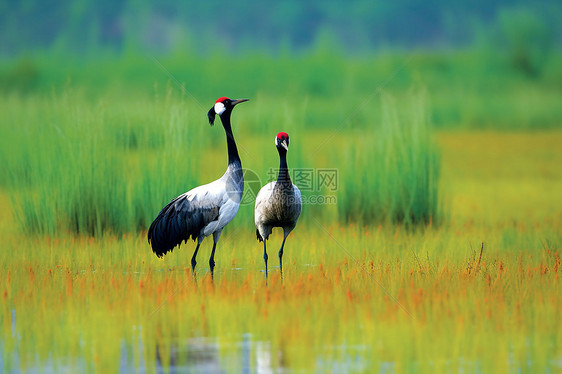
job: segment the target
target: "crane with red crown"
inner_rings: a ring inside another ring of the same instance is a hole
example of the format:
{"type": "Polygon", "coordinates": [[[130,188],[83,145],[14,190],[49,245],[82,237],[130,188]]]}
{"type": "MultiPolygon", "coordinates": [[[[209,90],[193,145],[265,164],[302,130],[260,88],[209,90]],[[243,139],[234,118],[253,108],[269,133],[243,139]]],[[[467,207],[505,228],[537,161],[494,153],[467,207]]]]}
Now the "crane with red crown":
{"type": "Polygon", "coordinates": [[[243,170],[231,126],[231,114],[234,107],[238,104],[249,100],[245,99],[232,100],[226,97],[220,97],[208,113],[208,119],[211,126],[213,126],[216,114],[220,117],[226,134],[228,157],[228,165],[226,171],[222,177],[215,181],[195,188],[177,197],[162,209],[151,225],[148,231],[148,240],[154,252],[159,258],[171,251],[177,246],[191,238],[197,241],[197,246],[191,260],[192,270],[195,270],[197,253],[204,238],[213,234],[213,246],[209,262],[211,273],[213,273],[215,264],[214,258],[216,247],[223,229],[237,214],[244,189],[243,170]]]}

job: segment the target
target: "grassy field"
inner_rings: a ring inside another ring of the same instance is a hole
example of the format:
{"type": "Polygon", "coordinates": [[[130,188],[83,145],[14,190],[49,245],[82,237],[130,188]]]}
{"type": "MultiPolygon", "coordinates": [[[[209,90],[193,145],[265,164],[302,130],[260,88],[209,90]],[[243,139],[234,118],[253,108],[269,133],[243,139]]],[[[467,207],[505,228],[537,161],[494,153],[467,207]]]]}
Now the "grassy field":
{"type": "MultiPolygon", "coordinates": [[[[560,274],[560,251],[562,243],[562,163],[559,71],[551,67],[542,78],[529,79],[493,66],[488,74],[465,55],[439,57],[417,56],[382,91],[376,88],[404,59],[386,57],[377,62],[337,60],[314,72],[322,56],[311,57],[293,71],[307,78],[300,81],[286,75],[296,60],[278,60],[278,76],[232,61],[240,76],[214,87],[252,100],[234,111],[233,126],[243,164],[266,183],[268,170],[279,165],[272,138],[278,130],[291,134],[290,168],[330,168],[338,170],[339,186],[334,192],[324,187],[304,194],[337,197],[337,204],[305,205],[301,221],[286,243],[282,281],[273,254],[282,239],[276,231],[270,241],[270,277],[264,279],[262,247],[255,239],[252,196],[223,234],[217,251],[214,280],[205,266],[212,242],[203,243],[195,277],[188,263],[195,246],[190,242],[160,260],[153,255],[146,241],[146,228],[159,209],[175,195],[221,175],[227,163],[223,132],[219,125],[209,129],[205,114],[216,98],[202,88],[194,97],[212,97],[200,105],[172,83],[155,83],[154,91],[139,89],[154,71],[121,63],[89,69],[69,68],[67,86],[61,76],[64,66],[50,67],[43,61],[32,83],[0,92],[0,162],[0,234],[4,242],[0,257],[0,367],[3,372],[21,371],[164,372],[188,368],[196,372],[221,369],[227,372],[426,372],[449,371],[490,372],[556,372],[562,369],[560,274]],[[262,89],[239,93],[244,79],[255,82],[263,79],[262,89]],[[117,83],[95,80],[109,70],[117,83]],[[291,96],[280,95],[285,83],[291,96]]],[[[195,79],[194,87],[203,87],[202,76],[193,74],[198,62],[191,61],[179,83],[195,79]]],[[[182,69],[172,61],[163,62],[175,74],[182,69]]],[[[9,74],[25,74],[4,65],[9,74]]]]}
{"type": "MultiPolygon", "coordinates": [[[[250,224],[226,231],[217,256],[217,272],[213,283],[206,268],[200,267],[195,281],[187,264],[194,246],[184,246],[161,261],[153,256],[145,240],[145,233],[93,238],[80,236],[32,237],[22,234],[13,218],[9,195],[3,191],[1,225],[5,248],[0,255],[4,286],[0,307],[2,311],[2,363],[4,370],[43,368],[115,371],[143,367],[148,371],[184,365],[202,369],[219,366],[228,371],[280,369],[359,372],[377,370],[396,372],[448,370],[491,371],[559,371],[562,335],[557,327],[562,308],[559,292],[560,236],[562,174],[560,170],[562,132],[548,132],[511,134],[487,132],[438,133],[443,162],[442,184],[450,211],[450,223],[409,232],[395,225],[367,226],[328,224],[313,218],[300,225],[288,240],[284,282],[274,269],[267,283],[262,272],[261,246],[254,240],[250,224]],[[480,260],[480,243],[485,246],[480,260]]],[[[207,257],[211,248],[207,243],[200,256],[207,257]]]]}

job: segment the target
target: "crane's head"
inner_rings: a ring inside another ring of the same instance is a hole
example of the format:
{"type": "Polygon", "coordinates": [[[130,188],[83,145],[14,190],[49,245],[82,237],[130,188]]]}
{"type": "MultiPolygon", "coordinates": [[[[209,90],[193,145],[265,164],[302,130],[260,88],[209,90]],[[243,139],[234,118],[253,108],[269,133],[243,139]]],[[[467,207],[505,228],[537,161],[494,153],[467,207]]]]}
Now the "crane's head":
{"type": "Polygon", "coordinates": [[[217,99],[213,107],[209,110],[208,115],[209,122],[211,126],[214,124],[215,115],[221,116],[224,114],[229,115],[234,107],[238,104],[250,100],[248,99],[241,99],[233,100],[226,97],[221,97],[217,99]]]}
{"type": "Polygon", "coordinates": [[[279,150],[288,151],[289,141],[289,136],[287,133],[283,132],[279,132],[276,137],[275,140],[275,144],[278,149],[279,150]]]}

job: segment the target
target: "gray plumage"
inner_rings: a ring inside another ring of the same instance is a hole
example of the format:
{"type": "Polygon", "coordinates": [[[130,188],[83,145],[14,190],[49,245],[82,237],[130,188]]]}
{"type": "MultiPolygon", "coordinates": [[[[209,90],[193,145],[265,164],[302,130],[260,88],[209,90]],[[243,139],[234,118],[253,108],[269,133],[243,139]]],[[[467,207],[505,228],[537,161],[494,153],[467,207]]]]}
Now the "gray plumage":
{"type": "Polygon", "coordinates": [[[283,228],[286,237],[295,227],[302,210],[302,199],[300,191],[297,186],[291,183],[280,183],[273,181],[264,186],[259,192],[256,198],[255,207],[255,216],[256,234],[259,241],[267,240],[275,227],[283,228]]]}

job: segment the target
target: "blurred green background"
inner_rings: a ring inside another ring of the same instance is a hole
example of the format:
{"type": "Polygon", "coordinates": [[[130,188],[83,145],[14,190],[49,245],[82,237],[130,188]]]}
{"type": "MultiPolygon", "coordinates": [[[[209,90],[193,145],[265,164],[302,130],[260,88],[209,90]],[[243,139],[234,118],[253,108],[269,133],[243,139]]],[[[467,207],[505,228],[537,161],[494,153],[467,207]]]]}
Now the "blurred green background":
{"type": "MultiPolygon", "coordinates": [[[[435,109],[433,117],[437,125],[529,127],[554,125],[554,118],[537,118],[536,104],[548,105],[537,91],[555,91],[560,85],[559,53],[562,40],[562,5],[556,1],[495,1],[479,2],[407,1],[402,0],[388,4],[368,1],[244,2],[223,4],[219,2],[83,1],[70,2],[4,1],[0,4],[0,86],[3,92],[47,91],[78,85],[87,87],[90,95],[116,85],[130,92],[150,93],[154,84],[173,81],[172,76],[199,100],[206,103],[221,90],[255,97],[259,91],[294,99],[339,97],[348,100],[328,113],[337,121],[337,109],[345,110],[383,83],[386,89],[405,90],[413,84],[423,84],[431,91],[435,109]],[[497,112],[507,112],[508,98],[515,100],[534,100],[520,120],[513,121],[497,112]],[[458,98],[466,98],[462,105],[453,105],[458,98]],[[482,112],[492,110],[488,117],[482,112]]],[[[325,119],[311,116],[305,125],[331,125],[325,119]]]]}

